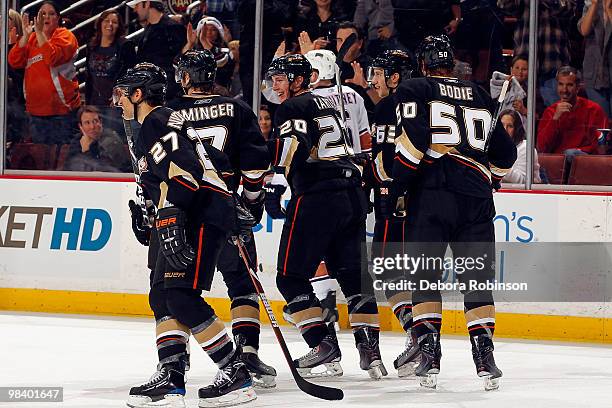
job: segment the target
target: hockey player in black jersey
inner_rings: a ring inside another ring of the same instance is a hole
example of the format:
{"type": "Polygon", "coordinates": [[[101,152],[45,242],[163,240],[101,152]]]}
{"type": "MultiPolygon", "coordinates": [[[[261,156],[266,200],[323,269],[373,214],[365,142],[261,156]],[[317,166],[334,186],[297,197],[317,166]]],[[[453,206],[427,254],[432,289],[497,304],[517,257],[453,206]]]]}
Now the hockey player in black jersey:
{"type": "MultiPolygon", "coordinates": [[[[406,219],[405,235],[415,253],[442,260],[449,244],[455,259],[485,259],[481,266],[468,268],[456,277],[467,286],[463,292],[465,316],[472,346],[472,354],[478,376],[485,378],[485,390],[496,389],[502,373],[496,366],[493,356],[493,336],[495,325],[495,310],[492,292],[488,290],[474,290],[471,282],[482,283],[495,279],[494,217],[495,211],[492,195],[493,186],[511,167],[516,159],[516,147],[499,122],[493,129],[495,104],[488,94],[472,82],[457,79],[452,76],[454,63],[452,46],[445,36],[432,36],[425,39],[417,51],[418,62],[424,78],[412,79],[399,87],[395,94],[398,120],[401,124],[401,133],[396,136],[396,152],[387,199],[382,201],[381,211],[387,216],[399,211],[400,197],[404,198],[406,219]]],[[[434,262],[416,270],[417,289],[413,293],[413,331],[417,337],[421,358],[415,372],[424,386],[435,387],[441,358],[440,333],[442,314],[442,302],[439,290],[423,290],[419,281],[437,282],[441,273],[434,262]]]]}
{"type": "Polygon", "coordinates": [[[199,389],[200,407],[226,405],[229,399],[234,405],[256,399],[251,377],[223,324],[216,316],[214,311],[200,295],[210,289],[216,264],[223,246],[231,234],[245,235],[253,225],[252,220],[238,218],[232,193],[223,179],[223,173],[232,171],[227,156],[209,144],[203,144],[190,124],[170,109],[162,107],[165,97],[167,80],[162,69],[152,64],[144,63],[138,65],[119,78],[113,91],[114,98],[122,108],[124,119],[135,118],[142,126],[133,145],[141,183],[146,194],[157,208],[155,227],[160,247],[155,273],[160,273],[163,278],[163,286],[150,292],[150,304],[158,321],[162,320],[163,335],[158,337],[158,344],[163,343],[165,347],[159,348],[161,368],[148,383],[131,389],[127,406],[136,407],[169,406],[184,407],[185,383],[184,379],[186,344],[185,334],[190,332],[220,369],[212,385],[199,389]],[[176,322],[166,328],[163,322],[176,322]]]}
{"type": "Polygon", "coordinates": [[[339,363],[341,355],[337,339],[324,322],[320,305],[310,282],[320,262],[325,261],[329,271],[338,281],[347,300],[349,316],[360,358],[360,367],[368,372],[372,378],[378,379],[387,374],[380,356],[378,311],[372,284],[362,272],[361,243],[365,241],[366,198],[361,186],[361,173],[351,159],[352,150],[334,103],[307,90],[313,68],[303,55],[289,55],[273,60],[267,72],[267,78],[282,102],[275,114],[275,139],[268,142],[275,170],[284,173],[291,188],[292,197],[288,205],[279,248],[277,267],[277,287],[285,299],[292,318],[305,340],[312,349],[308,354],[294,361],[299,372],[306,377],[342,375],[342,369],[339,363]],[[324,365],[326,370],[316,375],[313,368],[324,365]]]}
{"type": "MultiPolygon", "coordinates": [[[[213,55],[209,50],[197,51],[187,51],[180,57],[176,65],[176,80],[187,93],[169,103],[168,107],[176,111],[176,115],[192,124],[195,131],[205,143],[210,143],[229,157],[232,173],[225,176],[230,188],[235,193],[242,179],[242,201],[254,217],[256,223],[260,222],[263,213],[264,199],[264,192],[262,188],[264,174],[268,171],[270,162],[266,143],[259,128],[257,118],[248,105],[239,100],[212,94],[217,65],[213,55]]],[[[260,326],[259,315],[259,303],[256,291],[235,245],[228,242],[224,246],[219,259],[218,267],[228,288],[228,295],[231,300],[232,330],[235,339],[242,347],[242,359],[253,376],[255,385],[268,388],[275,386],[276,371],[258,358],[260,326]]],[[[245,245],[252,260],[257,259],[254,237],[252,231],[245,245]]]]}
{"type": "MultiPolygon", "coordinates": [[[[372,159],[364,173],[364,178],[374,191],[374,200],[375,222],[372,251],[375,256],[391,256],[390,252],[385,255],[385,249],[389,250],[387,243],[403,243],[404,235],[405,219],[396,217],[386,218],[382,216],[380,207],[381,201],[381,191],[390,180],[395,152],[395,139],[398,134],[397,118],[395,112],[395,103],[393,95],[400,84],[411,78],[412,74],[416,69],[416,64],[411,55],[402,50],[386,50],[374,59],[368,69],[368,81],[381,99],[375,107],[372,129],[372,159]]],[[[398,291],[386,290],[385,294],[394,314],[407,334],[406,348],[393,363],[400,377],[405,377],[413,374],[415,362],[418,356],[418,349],[411,333],[412,315],[411,293],[407,291],[398,291]]],[[[392,281],[402,279],[403,275],[382,277],[387,281],[392,281]]]]}

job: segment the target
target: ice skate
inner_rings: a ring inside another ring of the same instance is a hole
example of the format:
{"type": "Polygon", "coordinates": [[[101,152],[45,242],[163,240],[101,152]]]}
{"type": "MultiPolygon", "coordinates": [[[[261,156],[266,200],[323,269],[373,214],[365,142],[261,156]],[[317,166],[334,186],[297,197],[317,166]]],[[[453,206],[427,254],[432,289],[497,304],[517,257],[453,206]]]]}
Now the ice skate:
{"type": "Polygon", "coordinates": [[[501,370],[496,365],[493,355],[494,346],[491,337],[486,335],[481,335],[470,338],[472,345],[472,354],[478,376],[484,378],[484,387],[485,391],[495,390],[499,388],[499,380],[503,374],[501,370]]]}
{"type": "Polygon", "coordinates": [[[420,338],[418,344],[420,355],[419,363],[415,370],[415,375],[419,378],[421,387],[436,389],[437,385],[437,376],[440,370],[441,348],[439,334],[430,333],[420,338]]]}
{"type": "Polygon", "coordinates": [[[415,370],[418,365],[420,349],[414,336],[411,332],[408,331],[405,349],[394,361],[394,366],[398,371],[398,377],[402,378],[409,377],[413,377],[415,373],[415,370]]]}
{"type": "Polygon", "coordinates": [[[150,379],[147,383],[130,389],[130,393],[127,404],[131,408],[158,407],[185,408],[184,398],[185,392],[184,369],[181,363],[170,363],[162,366],[150,379]]]}
{"type": "Polygon", "coordinates": [[[362,370],[366,370],[372,379],[379,380],[384,376],[388,375],[388,373],[382,361],[382,360],[379,348],[379,331],[370,327],[364,327],[355,331],[356,346],[359,352],[360,358],[360,367],[362,370]]]}
{"type": "Polygon", "coordinates": [[[253,347],[244,345],[245,340],[243,335],[236,335],[235,340],[236,344],[241,346],[242,352],[240,356],[241,361],[243,362],[251,375],[254,387],[259,388],[272,388],[276,387],[275,379],[277,374],[274,368],[264,363],[259,359],[257,350],[253,347]]]}
{"type": "Polygon", "coordinates": [[[199,398],[199,407],[201,408],[233,406],[246,403],[250,401],[255,400],[257,396],[253,388],[253,382],[250,374],[245,365],[240,358],[240,351],[237,350],[233,359],[226,366],[219,370],[212,384],[206,387],[200,388],[198,392],[199,398]]]}
{"type": "Polygon", "coordinates": [[[341,376],[343,372],[340,364],[341,354],[337,340],[334,334],[329,334],[323,339],[319,345],[313,348],[310,352],[294,361],[294,365],[301,376],[305,378],[316,378],[341,376]]]}

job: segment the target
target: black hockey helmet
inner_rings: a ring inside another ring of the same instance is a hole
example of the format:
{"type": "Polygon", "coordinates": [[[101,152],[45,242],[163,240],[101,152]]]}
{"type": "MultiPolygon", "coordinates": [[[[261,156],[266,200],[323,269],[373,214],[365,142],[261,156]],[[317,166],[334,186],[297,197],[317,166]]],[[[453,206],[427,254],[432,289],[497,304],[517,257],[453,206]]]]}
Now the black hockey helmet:
{"type": "Polygon", "coordinates": [[[446,35],[427,36],[418,47],[416,52],[419,65],[419,68],[428,70],[442,68],[453,69],[454,65],[454,52],[449,39],[446,35]]]}
{"type": "Polygon", "coordinates": [[[408,79],[410,79],[416,67],[415,66],[414,58],[407,52],[399,49],[395,49],[393,50],[385,50],[375,58],[373,60],[368,69],[368,82],[372,81],[374,68],[382,69],[384,72],[385,80],[388,81],[391,76],[395,73],[397,73],[401,76],[399,82],[408,79]]]}
{"type": "Polygon", "coordinates": [[[113,93],[113,101],[116,106],[119,97],[123,95],[130,96],[138,89],[142,89],[144,101],[150,101],[160,105],[164,104],[167,87],[167,75],[161,68],[154,64],[148,63],[140,63],[130,69],[116,81],[113,93]]]}
{"type": "Polygon", "coordinates": [[[190,82],[188,86],[212,85],[215,79],[217,67],[217,63],[214,54],[209,50],[205,49],[203,50],[191,50],[180,56],[177,62],[175,70],[176,75],[175,79],[177,83],[180,83],[184,73],[188,73],[190,78],[190,82]]]}
{"type": "Polygon", "coordinates": [[[304,55],[298,54],[293,54],[289,55],[283,56],[272,61],[267,71],[266,77],[270,78],[274,75],[285,74],[291,84],[298,76],[303,76],[302,88],[307,89],[309,85],[311,75],[313,70],[311,65],[304,55]]]}

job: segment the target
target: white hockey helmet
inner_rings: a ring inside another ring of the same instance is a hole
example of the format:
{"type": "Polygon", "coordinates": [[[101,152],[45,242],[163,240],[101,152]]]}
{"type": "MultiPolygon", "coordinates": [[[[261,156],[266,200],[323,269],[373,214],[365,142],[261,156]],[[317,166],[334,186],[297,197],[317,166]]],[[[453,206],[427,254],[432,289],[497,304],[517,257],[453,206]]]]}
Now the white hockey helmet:
{"type": "Polygon", "coordinates": [[[337,66],[336,68],[336,58],[335,54],[329,50],[313,50],[306,53],[305,56],[312,66],[313,69],[318,71],[318,80],[331,80],[335,79],[337,66]]]}

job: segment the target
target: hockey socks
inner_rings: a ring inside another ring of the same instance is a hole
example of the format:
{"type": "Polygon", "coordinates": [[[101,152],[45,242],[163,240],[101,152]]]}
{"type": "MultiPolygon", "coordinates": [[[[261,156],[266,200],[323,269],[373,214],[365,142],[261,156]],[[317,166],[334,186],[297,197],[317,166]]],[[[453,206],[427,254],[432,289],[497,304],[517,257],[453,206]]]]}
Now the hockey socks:
{"type": "Polygon", "coordinates": [[[187,355],[187,345],[190,335],[189,328],[183,325],[171,316],[167,316],[156,321],[156,343],[158,352],[159,362],[158,368],[167,363],[178,361],[187,355]]]}
{"type": "Polygon", "coordinates": [[[212,316],[206,321],[192,329],[192,333],[200,346],[220,368],[225,366],[233,357],[235,352],[233,343],[228,335],[224,325],[216,316],[212,316]]]}
{"type": "Polygon", "coordinates": [[[413,318],[413,309],[410,292],[400,292],[388,298],[388,302],[392,309],[392,310],[398,321],[406,333],[409,333],[412,326],[413,318]]]}
{"type": "Polygon", "coordinates": [[[257,294],[250,294],[243,296],[239,296],[232,299],[231,307],[232,325],[232,333],[235,338],[241,337],[243,341],[242,347],[245,351],[256,352],[259,347],[260,321],[259,318],[259,303],[257,294]]]}

